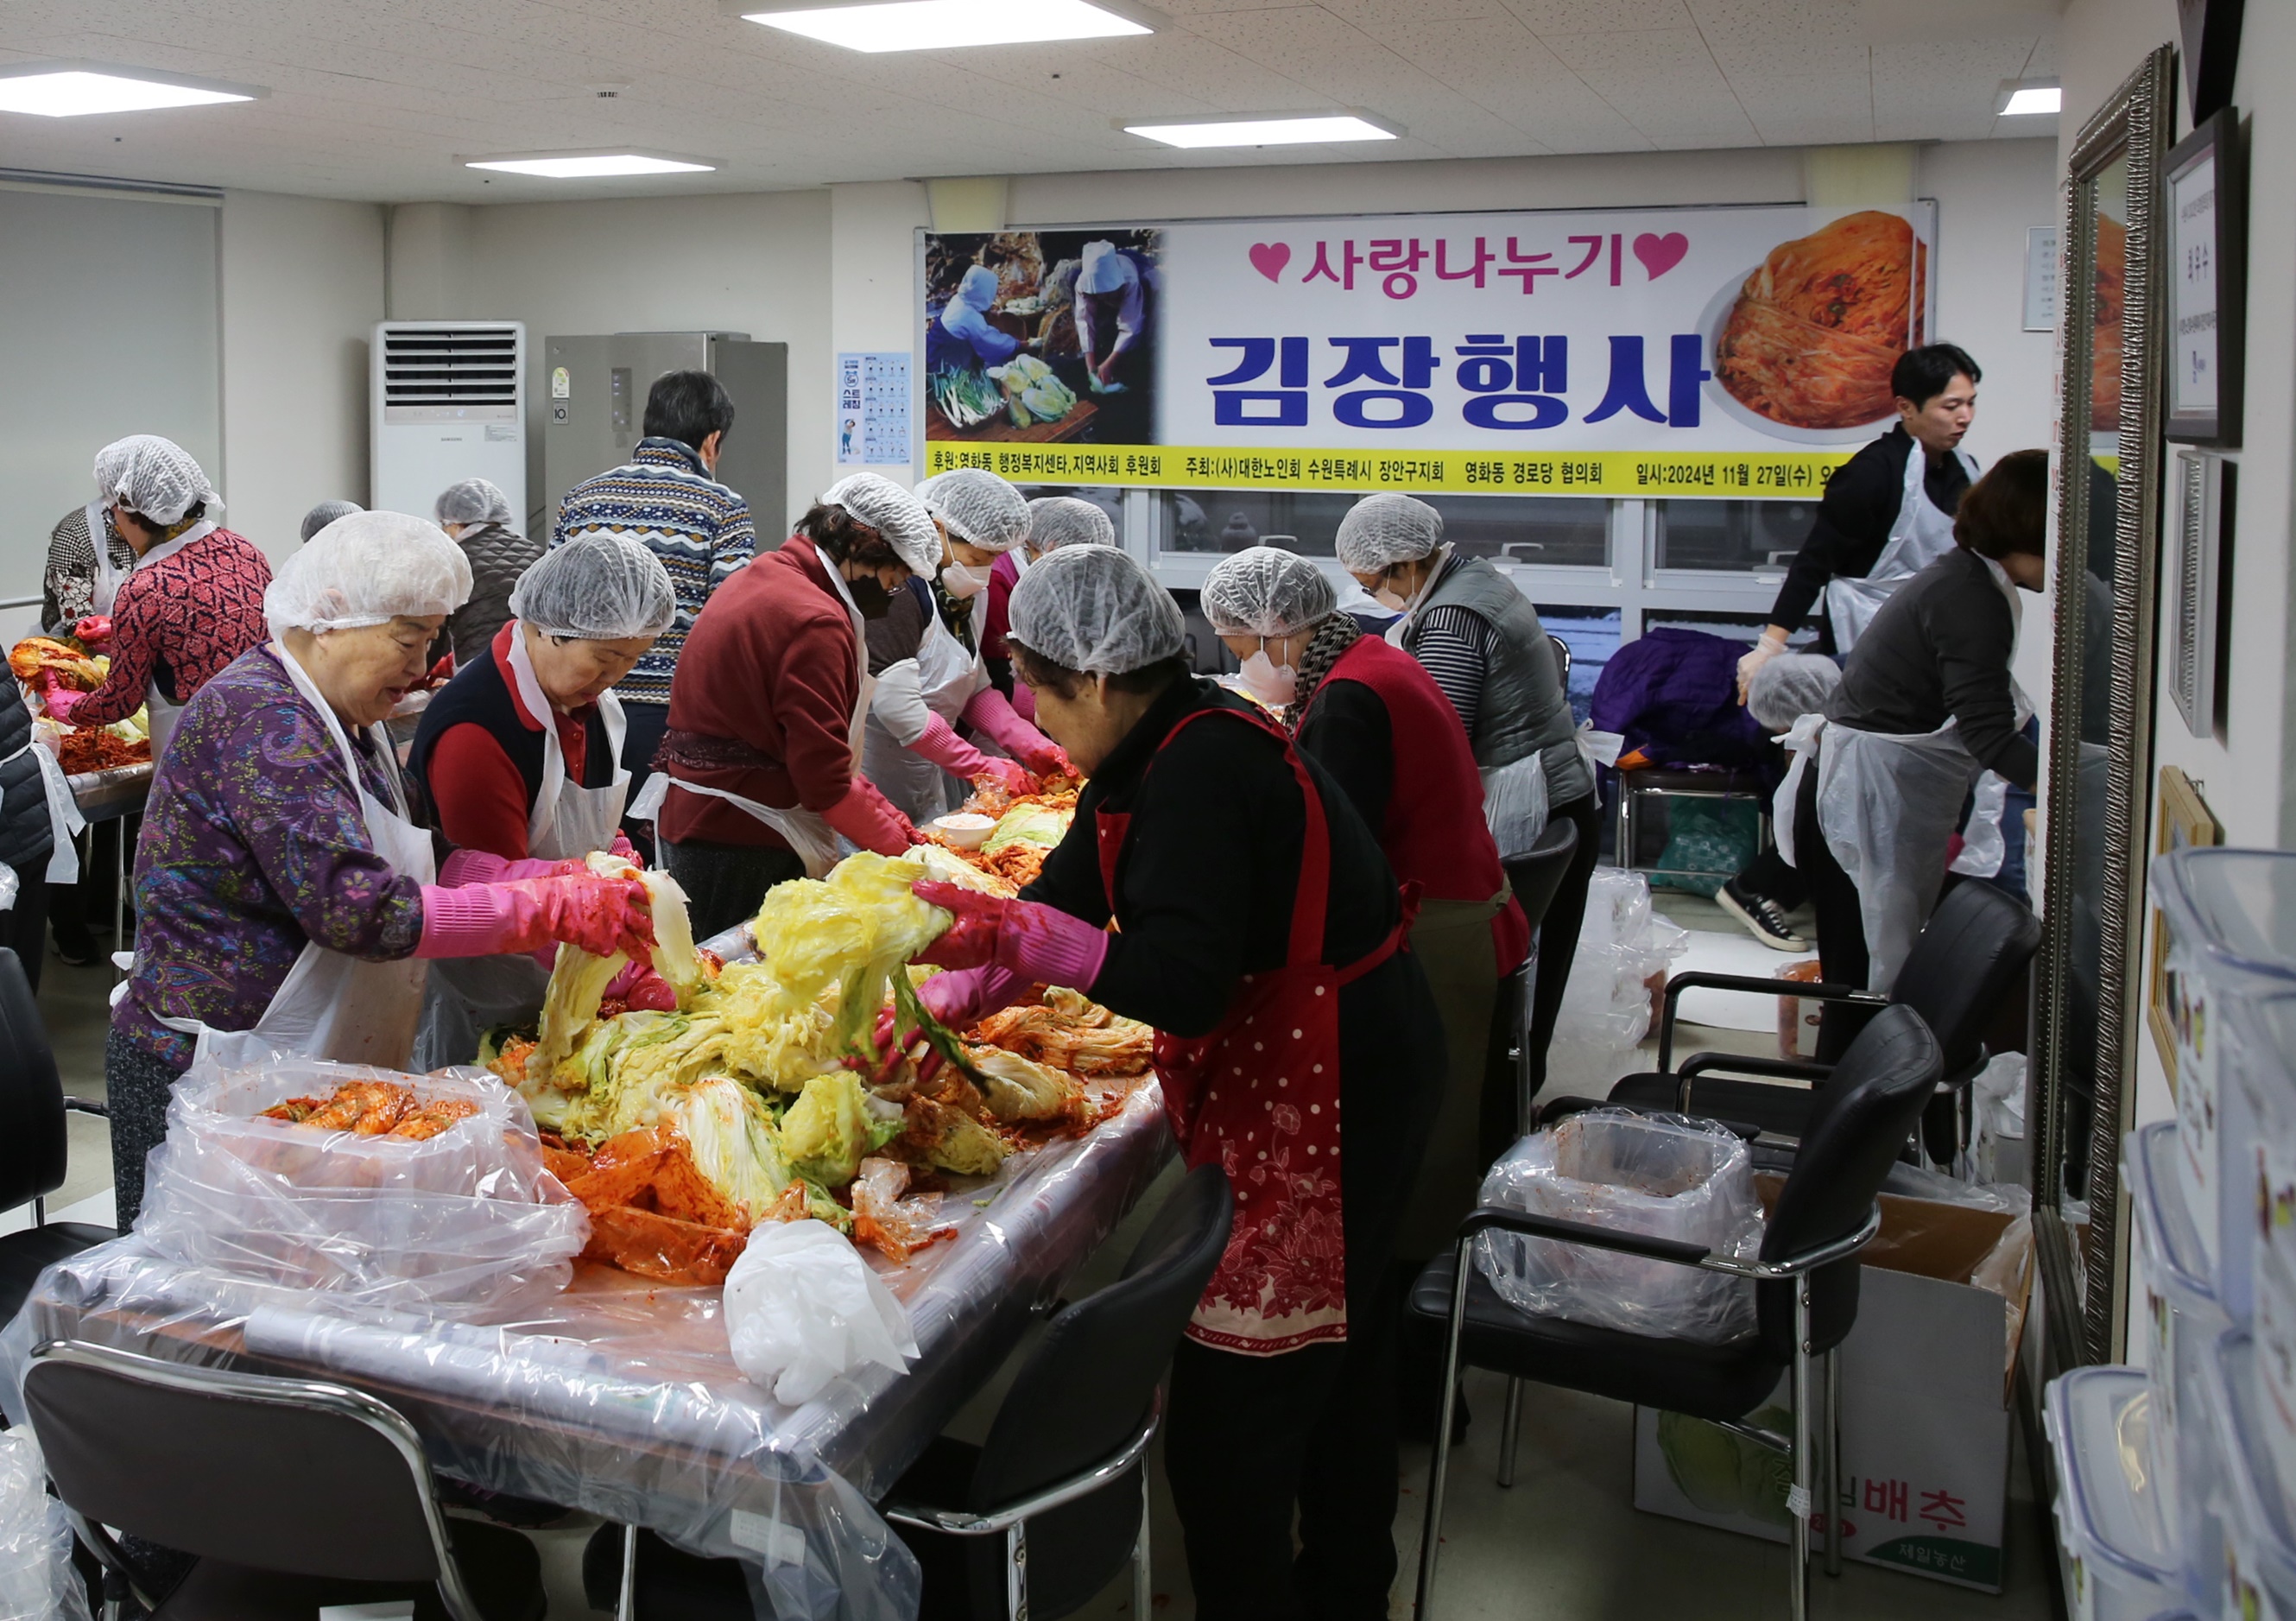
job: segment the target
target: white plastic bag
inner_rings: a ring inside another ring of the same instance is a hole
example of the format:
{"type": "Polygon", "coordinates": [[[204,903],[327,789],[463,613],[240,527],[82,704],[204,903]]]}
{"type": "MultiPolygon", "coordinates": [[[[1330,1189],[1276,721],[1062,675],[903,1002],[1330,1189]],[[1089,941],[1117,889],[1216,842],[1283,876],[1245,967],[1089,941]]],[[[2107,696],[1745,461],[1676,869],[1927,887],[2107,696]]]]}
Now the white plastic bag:
{"type": "Polygon", "coordinates": [[[1549,805],[1543,752],[1535,752],[1512,763],[1482,771],[1485,819],[1502,860],[1517,860],[1528,853],[1547,824],[1549,805]]]}
{"type": "Polygon", "coordinates": [[[1647,983],[1687,949],[1688,934],[1652,910],[1647,880],[1639,873],[1598,867],[1591,876],[1587,906],[1572,967],[1548,1051],[1546,1096],[1600,1097],[1632,1066],[1636,1049],[1650,1029],[1652,999],[1647,983]]]}
{"type": "Polygon", "coordinates": [[[920,1353],[906,1310],[845,1237],[821,1222],[808,1220],[758,1226],[727,1277],[724,1288],[724,1307],[734,1362],[745,1377],[789,1407],[810,1402],[833,1381],[872,1363],[902,1373],[920,1353]]]}
{"type": "Polygon", "coordinates": [[[62,1506],[46,1495],[45,1462],[31,1432],[20,1428],[0,1433],[0,1621],[89,1621],[86,1586],[71,1563],[73,1535],[62,1506]]]}
{"type": "MultiPolygon", "coordinates": [[[[1748,1147],[1733,1133],[1710,1122],[1598,1108],[1569,1116],[1554,1128],[1526,1138],[1493,1166],[1481,1189],[1481,1202],[1552,1217],[1704,1246],[1720,1255],[1751,1261],[1760,1248],[1762,1224],[1748,1147]]],[[[1745,1337],[1756,1328],[1752,1283],[1725,1274],[1589,1247],[1494,1230],[1478,1238],[1474,1261],[1504,1298],[1524,1312],[1647,1336],[1718,1345],[1745,1337]]]]}
{"type": "Polygon", "coordinates": [[[326,1291],[365,1304],[456,1315],[500,1308],[564,1289],[588,1235],[588,1215],[547,1170],[525,1100],[483,1071],[421,1076],[265,1053],[262,1061],[232,1067],[213,1057],[196,1062],[172,1092],[167,1140],[152,1154],[138,1231],[162,1255],[265,1283],[326,1291]],[[418,1104],[446,1100],[472,1103],[477,1111],[429,1139],[361,1135],[261,1117],[263,1110],[294,1098],[327,1098],[348,1082],[376,1081],[412,1087],[418,1104]]]}

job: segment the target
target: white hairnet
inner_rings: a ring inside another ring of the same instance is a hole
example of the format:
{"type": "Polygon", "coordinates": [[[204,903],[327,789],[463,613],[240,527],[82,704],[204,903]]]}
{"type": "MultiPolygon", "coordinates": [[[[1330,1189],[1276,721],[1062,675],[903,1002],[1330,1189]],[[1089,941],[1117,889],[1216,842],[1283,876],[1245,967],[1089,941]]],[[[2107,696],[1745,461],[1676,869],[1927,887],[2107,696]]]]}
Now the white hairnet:
{"type": "Polygon", "coordinates": [[[383,624],[398,616],[422,617],[448,614],[466,603],[472,587],[472,569],[463,549],[432,523],[407,514],[360,511],[329,524],[281,566],[265,594],[266,616],[274,636],[293,629],[324,631],[383,624]]]}
{"type": "Polygon", "coordinates": [[[954,538],[992,552],[1005,553],[1027,538],[1030,525],[1029,506],[1015,486],[1004,479],[981,468],[957,468],[929,478],[916,487],[914,494],[929,513],[941,520],[954,538]]]}
{"type": "Polygon", "coordinates": [[[1787,654],[1774,657],[1758,669],[1749,686],[1747,706],[1756,721],[1773,733],[1790,729],[1803,713],[1822,713],[1842,679],[1841,667],[1832,659],[1821,654],[1787,654]]]}
{"type": "Polygon", "coordinates": [[[1114,523],[1106,511],[1095,504],[1077,497],[1042,497],[1028,502],[1031,523],[1028,537],[1030,547],[1040,555],[1068,545],[1116,545],[1114,523]]]}
{"type": "Polygon", "coordinates": [[[1136,270],[1110,241],[1102,240],[1086,243],[1083,251],[1082,263],[1076,284],[1077,292],[1089,295],[1119,291],[1136,276],[1136,270]]]}
{"type": "Polygon", "coordinates": [[[1038,656],[1069,669],[1094,674],[1124,674],[1182,653],[1185,645],[1183,616],[1177,604],[1134,556],[1112,547],[1082,546],[1065,548],[1040,560],[1018,580],[1010,601],[1011,638],[1038,656]]]}
{"type": "Polygon", "coordinates": [[[1286,637],[1313,625],[1336,610],[1336,592],[1323,571],[1306,558],[1277,547],[1255,547],[1223,558],[1207,576],[1201,589],[1201,608],[1216,631],[1227,635],[1247,634],[1266,638],[1286,637]]]}
{"type": "Polygon", "coordinates": [[[1334,545],[1341,564],[1353,573],[1382,571],[1398,563],[1417,560],[1432,553],[1441,539],[1444,522],[1439,511],[1426,502],[1398,493],[1383,492],[1367,496],[1349,508],[1341,520],[1334,545]]]}
{"type": "Polygon", "coordinates": [[[864,472],[847,476],[822,494],[822,503],[843,506],[855,519],[880,531],[902,562],[914,573],[931,576],[941,565],[942,546],[940,535],[919,498],[881,474],[864,472]]]}
{"type": "Polygon", "coordinates": [[[543,634],[609,641],[660,634],[671,624],[676,607],[674,587],[664,564],[643,544],[629,536],[592,531],[570,539],[527,567],[508,597],[511,613],[543,634]]]}
{"type": "Polygon", "coordinates": [[[512,523],[515,517],[506,494],[486,479],[471,478],[450,486],[439,496],[434,505],[434,517],[442,525],[450,523],[464,525],[512,523]]]}
{"type": "Polygon", "coordinates": [[[222,501],[193,457],[171,441],[155,435],[134,435],[106,447],[96,458],[95,474],[102,499],[163,527],[176,524],[193,504],[204,502],[210,509],[218,509],[222,501]]]}
{"type": "Polygon", "coordinates": [[[981,311],[988,310],[995,301],[999,284],[996,272],[985,266],[974,265],[964,272],[955,293],[955,301],[981,311]]]}
{"type": "Polygon", "coordinates": [[[302,519],[299,528],[300,540],[307,543],[337,519],[366,510],[356,503],[342,499],[332,499],[315,506],[302,519]]]}

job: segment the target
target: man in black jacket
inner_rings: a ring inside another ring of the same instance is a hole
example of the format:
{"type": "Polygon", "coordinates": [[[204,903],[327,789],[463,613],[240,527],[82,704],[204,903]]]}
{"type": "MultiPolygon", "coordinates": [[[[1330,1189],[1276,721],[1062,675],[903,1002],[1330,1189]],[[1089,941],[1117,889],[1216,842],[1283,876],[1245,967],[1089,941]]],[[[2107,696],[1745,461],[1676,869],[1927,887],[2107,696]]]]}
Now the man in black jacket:
{"type": "MultiPolygon", "coordinates": [[[[1892,367],[1892,388],[1899,420],[1888,432],[1862,448],[1830,477],[1809,534],[1791,565],[1759,642],[1738,666],[1739,700],[1742,704],[1754,672],[1787,649],[1789,637],[1823,600],[1817,650],[1845,657],[1862,626],[1890,590],[1951,548],[1951,520],[1975,473],[1974,462],[1957,449],[1973,417],[1980,367],[1956,345],[1939,343],[1910,350],[1892,367]],[[1911,464],[1917,447],[1923,458],[1917,477],[1911,464]]],[[[1717,902],[1765,944],[1787,952],[1808,949],[1786,919],[1806,896],[1799,874],[1767,851],[1717,892],[1717,902]]]]}

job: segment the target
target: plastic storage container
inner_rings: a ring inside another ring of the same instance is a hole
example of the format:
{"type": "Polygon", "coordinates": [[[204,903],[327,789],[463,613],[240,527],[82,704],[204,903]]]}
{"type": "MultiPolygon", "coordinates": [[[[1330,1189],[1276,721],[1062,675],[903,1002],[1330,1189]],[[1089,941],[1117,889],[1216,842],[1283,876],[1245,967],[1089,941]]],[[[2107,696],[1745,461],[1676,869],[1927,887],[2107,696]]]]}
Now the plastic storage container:
{"type": "Polygon", "coordinates": [[[2149,1621],[2185,1606],[2181,1553],[2164,1512],[2149,1438],[2152,1395],[2144,1371],[2122,1367],[2084,1368],[2063,1375],[2049,1386],[2044,1404],[2044,1424],[2054,1450],[2060,1487],[2054,1510],[2069,1613],[2074,1621],[2149,1621]]]}
{"type": "Polygon", "coordinates": [[[2217,1339],[2230,1325],[2214,1293],[2177,1176],[2177,1123],[2165,1121],[2141,1128],[2124,1140],[2122,1175],[2130,1197],[2140,1267],[2148,1350],[2147,1370],[2153,1393],[2152,1430],[2164,1502],[2190,1507],[2177,1488],[2180,1477],[2205,1481],[2210,1471],[2203,1459],[2211,1444],[2207,1419],[2194,1416],[2207,1361],[2217,1339]]]}
{"type": "Polygon", "coordinates": [[[2288,1504],[2265,1457],[2256,1404],[2255,1346],[2250,1333],[2235,1329],[2220,1337],[2208,1365],[2211,1388],[2210,1416],[2215,1422],[2221,1466],[2213,1483],[2222,1512],[2224,1571],[2219,1615],[2230,1621],[2296,1617],[2296,1541],[2292,1541],[2288,1504]]]}
{"type": "Polygon", "coordinates": [[[2266,999],[2296,992],[2296,852],[2203,848],[2179,851],[2151,865],[2150,896],[2163,915],[2168,974],[2163,993],[2176,1040],[2180,1182],[2219,1300],[2232,1322],[2245,1326],[2251,1319],[2258,1163],[2257,1099],[2269,1115],[2292,1112],[2282,1099],[2296,1090],[2287,1055],[2257,1041],[2242,1014],[2266,999]]]}
{"type": "MultiPolygon", "coordinates": [[[[2251,1087],[2249,1093],[2256,1169],[2251,1210],[2257,1238],[2251,1255],[2251,1302],[2259,1421],[2266,1450],[2284,1498],[2296,1502],[2296,1092],[2251,1087]]],[[[2296,1053],[2296,997],[2272,997],[2236,1008],[2240,1046],[2246,1052],[2296,1053]]]]}

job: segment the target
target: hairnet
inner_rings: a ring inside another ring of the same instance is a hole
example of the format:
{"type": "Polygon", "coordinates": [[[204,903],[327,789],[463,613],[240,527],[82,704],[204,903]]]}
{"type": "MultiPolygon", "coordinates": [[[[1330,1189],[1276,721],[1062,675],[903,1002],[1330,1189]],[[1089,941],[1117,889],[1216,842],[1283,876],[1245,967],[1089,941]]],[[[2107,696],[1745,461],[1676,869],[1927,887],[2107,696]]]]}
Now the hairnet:
{"type": "Polygon", "coordinates": [[[1082,264],[1076,284],[1077,292],[1086,295],[1115,292],[1122,289],[1136,272],[1129,260],[1118,251],[1111,241],[1101,240],[1086,243],[1083,251],[1082,264]]]}
{"type": "Polygon", "coordinates": [[[509,608],[514,616],[544,634],[599,640],[657,636],[670,625],[676,607],[674,588],[665,565],[645,546],[629,536],[594,531],[577,536],[546,553],[526,569],[509,595],[509,608]]]}
{"type": "Polygon", "coordinates": [[[155,435],[134,435],[105,448],[95,462],[95,474],[103,499],[164,527],[176,523],[195,502],[218,508],[221,499],[193,457],[171,441],[155,435]]]}
{"type": "Polygon", "coordinates": [[[942,553],[942,539],[919,498],[881,474],[864,472],[847,476],[822,494],[822,503],[843,506],[855,519],[878,531],[905,564],[915,574],[931,575],[939,572],[942,553]]]}
{"type": "Polygon", "coordinates": [[[1262,545],[1225,557],[1210,571],[1201,589],[1201,608],[1216,631],[1225,635],[1247,634],[1266,638],[1286,637],[1309,627],[1335,611],[1337,596],[1329,580],[1315,564],[1293,553],[1262,545]]]}
{"type": "Polygon", "coordinates": [[[961,279],[955,295],[955,301],[982,311],[988,310],[994,303],[999,284],[996,272],[985,266],[974,265],[967,269],[961,279]]]}
{"type": "Polygon", "coordinates": [[[281,566],[265,594],[266,616],[274,636],[292,629],[323,631],[383,624],[398,616],[419,617],[448,614],[466,603],[472,587],[472,569],[463,550],[432,523],[407,514],[360,511],[329,524],[281,566]]]}
{"type": "Polygon", "coordinates": [[[1019,580],[1010,600],[1011,637],[1033,654],[1069,669],[1094,674],[1124,674],[1179,654],[1185,648],[1183,616],[1177,602],[1136,558],[1113,547],[1081,546],[1065,548],[1040,560],[1019,580]]]}
{"type": "Polygon", "coordinates": [[[1790,729],[1800,715],[1822,712],[1842,679],[1841,667],[1832,659],[1819,654],[1788,654],[1775,657],[1759,668],[1749,685],[1747,707],[1758,724],[1773,732],[1790,729]]]}
{"type": "Polygon", "coordinates": [[[1028,503],[1013,484],[990,472],[975,468],[958,468],[934,476],[917,485],[914,495],[931,514],[942,521],[955,538],[992,552],[1004,553],[1021,543],[1029,533],[1030,515],[1028,503]]]}
{"type": "Polygon", "coordinates": [[[1067,545],[1116,545],[1114,523],[1104,509],[1089,501],[1075,497],[1042,497],[1028,502],[1031,525],[1027,538],[1031,547],[1040,555],[1067,545]]]}
{"type": "Polygon", "coordinates": [[[320,531],[339,519],[365,510],[357,503],[340,499],[332,499],[316,505],[302,519],[299,529],[300,540],[307,544],[320,531]]]}
{"type": "Polygon", "coordinates": [[[1441,540],[1444,521],[1435,507],[1422,500],[1397,493],[1384,492],[1367,496],[1349,508],[1340,522],[1334,547],[1341,564],[1352,572],[1369,572],[1429,555],[1441,540]]]}
{"type": "Polygon", "coordinates": [[[434,516],[440,525],[451,523],[464,525],[512,523],[515,517],[506,496],[499,488],[485,479],[474,478],[459,481],[440,493],[434,505],[434,516]]]}

